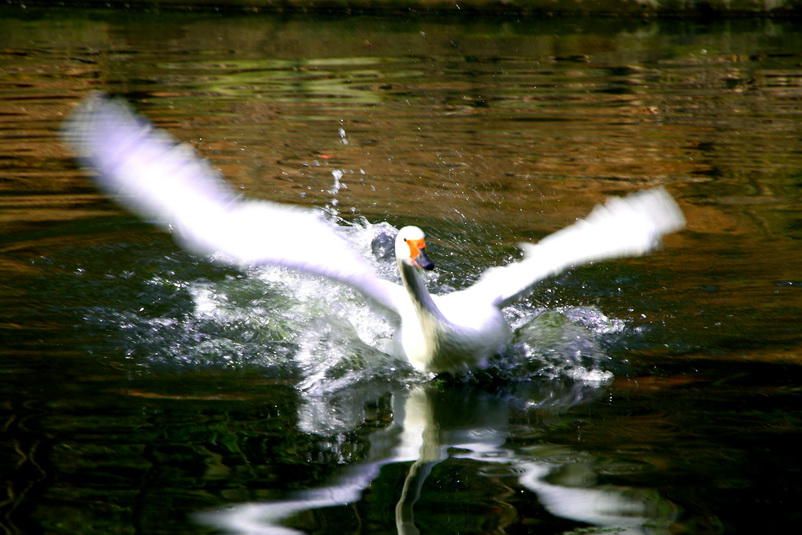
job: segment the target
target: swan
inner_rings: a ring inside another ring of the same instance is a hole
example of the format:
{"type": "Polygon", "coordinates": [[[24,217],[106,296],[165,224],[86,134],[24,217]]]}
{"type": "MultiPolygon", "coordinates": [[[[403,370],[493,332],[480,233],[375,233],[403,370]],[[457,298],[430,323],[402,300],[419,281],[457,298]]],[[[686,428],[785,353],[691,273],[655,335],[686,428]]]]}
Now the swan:
{"type": "Polygon", "coordinates": [[[472,286],[444,295],[431,295],[418,271],[434,268],[426,252],[426,236],[420,228],[411,225],[400,229],[394,244],[401,285],[384,279],[339,236],[338,227],[318,211],[269,201],[241,199],[189,145],[178,143],[170,135],[134,113],[126,103],[102,94],[91,94],[77,107],[64,122],[62,135],[82,164],[91,172],[98,187],[132,211],[172,231],[182,246],[197,254],[209,255],[235,265],[279,265],[332,279],[358,290],[373,304],[399,322],[395,352],[423,372],[459,372],[481,367],[510,341],[512,335],[501,309],[530,292],[538,281],[576,265],[618,257],[643,255],[659,245],[661,237],[684,227],[685,217],[669,193],[661,186],[621,198],[610,198],[582,219],[534,244],[522,243],[523,260],[486,270],[472,286]]]}

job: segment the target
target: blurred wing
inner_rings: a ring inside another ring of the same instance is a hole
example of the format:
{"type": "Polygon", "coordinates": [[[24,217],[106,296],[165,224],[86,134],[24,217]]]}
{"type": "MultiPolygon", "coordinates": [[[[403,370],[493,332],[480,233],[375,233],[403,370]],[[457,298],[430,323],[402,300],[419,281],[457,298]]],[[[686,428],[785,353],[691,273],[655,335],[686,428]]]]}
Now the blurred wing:
{"type": "Polygon", "coordinates": [[[85,165],[95,171],[95,181],[100,188],[134,212],[175,232],[178,240],[189,250],[204,255],[221,254],[231,263],[250,265],[273,264],[321,275],[352,286],[383,307],[397,313],[397,302],[403,289],[397,285],[379,278],[367,262],[352,250],[337,233],[337,227],[312,210],[264,201],[242,200],[190,146],[177,143],[169,134],[156,128],[146,120],[138,117],[124,104],[98,94],[88,97],[64,124],[64,137],[85,165]]]}
{"type": "Polygon", "coordinates": [[[684,216],[675,201],[664,188],[660,187],[636,193],[625,198],[609,198],[605,204],[596,206],[588,216],[534,244],[525,243],[520,245],[524,253],[524,259],[516,263],[487,270],[473,286],[465,290],[477,299],[489,300],[501,308],[530,292],[535,284],[545,278],[580,264],[619,257],[637,256],[647,253],[659,245],[662,236],[681,229],[685,224],[684,216]]]}

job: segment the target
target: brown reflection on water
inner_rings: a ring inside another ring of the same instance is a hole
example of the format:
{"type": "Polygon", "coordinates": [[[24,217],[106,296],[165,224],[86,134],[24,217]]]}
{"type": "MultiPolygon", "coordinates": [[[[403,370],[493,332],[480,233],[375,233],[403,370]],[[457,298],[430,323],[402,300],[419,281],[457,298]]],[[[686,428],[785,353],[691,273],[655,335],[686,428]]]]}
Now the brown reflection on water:
{"type": "Polygon", "coordinates": [[[702,295],[704,301],[721,307],[770,306],[775,297],[798,306],[799,238],[800,110],[798,106],[800,37],[779,23],[738,21],[702,29],[690,22],[667,26],[608,21],[583,29],[564,21],[438,23],[430,20],[327,19],[313,20],[115,13],[92,16],[65,11],[58,17],[29,18],[23,25],[8,16],[0,24],[0,198],[5,270],[26,271],[27,259],[64,246],[107,240],[91,224],[98,216],[119,214],[79,172],[56,135],[63,117],[90,89],[122,94],[158,124],[194,146],[247,195],[335,210],[344,217],[360,216],[399,224],[415,220],[463,247],[493,243],[474,270],[498,260],[498,249],[525,239],[536,239],[580,217],[605,196],[663,183],[677,195],[688,217],[688,233],[669,237],[659,263],[684,275],[671,283],[684,300],[704,286],[717,288],[702,295]],[[342,187],[333,192],[334,170],[343,171],[342,187]]]}

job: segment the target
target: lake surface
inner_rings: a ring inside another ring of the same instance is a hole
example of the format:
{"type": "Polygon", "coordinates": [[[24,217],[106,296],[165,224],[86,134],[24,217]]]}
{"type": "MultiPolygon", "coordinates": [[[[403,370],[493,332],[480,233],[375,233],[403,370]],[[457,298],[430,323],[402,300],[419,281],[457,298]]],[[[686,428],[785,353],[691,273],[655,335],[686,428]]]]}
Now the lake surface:
{"type": "Polygon", "coordinates": [[[422,533],[779,533],[800,525],[802,318],[802,35],[793,22],[766,19],[718,21],[405,16],[353,17],[127,11],[1,10],[0,23],[0,396],[3,415],[0,468],[5,484],[0,523],[7,533],[422,533]],[[374,235],[412,222],[427,229],[437,270],[428,283],[437,292],[467,286],[487,267],[517,259],[517,242],[537,240],[577,219],[606,198],[662,184],[679,200],[689,224],[650,256],[579,267],[545,282],[507,312],[517,340],[486,369],[469,376],[431,378],[376,349],[392,328],[347,289],[282,269],[237,270],[182,251],[169,235],[132,216],[99,193],[59,140],[58,129],[69,112],[93,89],[119,95],[160,126],[192,145],[247,196],[319,208],[341,221],[346,236],[392,279],[393,263],[369,253],[374,235]]]}

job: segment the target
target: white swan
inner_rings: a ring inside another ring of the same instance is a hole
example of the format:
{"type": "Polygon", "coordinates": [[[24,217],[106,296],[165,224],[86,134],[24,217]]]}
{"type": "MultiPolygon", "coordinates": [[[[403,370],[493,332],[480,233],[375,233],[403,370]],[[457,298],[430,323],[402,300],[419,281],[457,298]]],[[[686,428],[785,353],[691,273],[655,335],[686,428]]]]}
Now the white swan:
{"type": "Polygon", "coordinates": [[[375,304],[400,320],[399,351],[417,369],[433,372],[454,372],[480,366],[510,340],[510,332],[500,310],[516,299],[528,293],[537,282],[577,264],[623,256],[642,255],[657,246],[662,236],[684,227],[684,216],[669,194],[660,187],[622,198],[613,198],[595,208],[589,216],[541,240],[538,244],[521,244],[525,256],[522,261],[487,270],[472,287],[446,295],[431,295],[416,271],[433,267],[425,254],[425,235],[418,227],[403,227],[396,238],[395,251],[403,286],[384,280],[338,236],[337,227],[316,211],[268,202],[241,199],[188,145],[181,144],[132,112],[125,104],[98,94],[88,97],[64,124],[64,136],[87,167],[95,171],[97,185],[132,210],[173,230],[184,246],[197,253],[221,255],[231,263],[251,265],[276,264],[324,276],[356,288],[375,304]]]}

